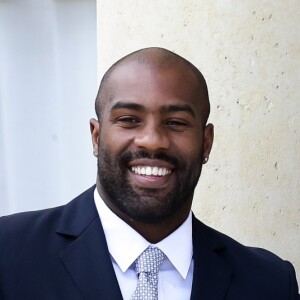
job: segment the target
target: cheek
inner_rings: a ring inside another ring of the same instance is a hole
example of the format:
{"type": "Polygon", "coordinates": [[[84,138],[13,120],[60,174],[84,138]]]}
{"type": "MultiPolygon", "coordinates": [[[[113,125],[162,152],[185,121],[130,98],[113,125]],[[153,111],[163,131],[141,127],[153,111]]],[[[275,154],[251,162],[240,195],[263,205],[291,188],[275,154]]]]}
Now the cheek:
{"type": "Polygon", "coordinates": [[[132,133],[119,130],[117,127],[116,129],[112,129],[108,130],[108,129],[101,131],[104,133],[100,135],[100,144],[101,142],[100,148],[103,148],[109,151],[112,156],[121,152],[125,150],[131,143],[134,139],[134,135],[132,133]]]}
{"type": "Polygon", "coordinates": [[[201,154],[202,156],[203,148],[203,144],[199,135],[193,134],[188,134],[184,135],[178,136],[172,138],[172,143],[173,147],[172,148],[180,153],[188,159],[189,158],[198,158],[201,154]]]}

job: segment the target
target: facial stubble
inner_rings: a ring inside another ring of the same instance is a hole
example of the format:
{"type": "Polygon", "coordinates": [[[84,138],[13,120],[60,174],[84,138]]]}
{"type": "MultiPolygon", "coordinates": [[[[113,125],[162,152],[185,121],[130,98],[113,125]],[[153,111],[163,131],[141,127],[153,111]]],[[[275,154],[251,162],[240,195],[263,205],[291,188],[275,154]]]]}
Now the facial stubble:
{"type": "Polygon", "coordinates": [[[191,202],[195,188],[201,173],[202,166],[201,162],[202,152],[194,160],[189,157],[189,163],[183,157],[163,153],[159,153],[152,155],[144,151],[135,152],[125,151],[112,158],[108,150],[103,147],[100,141],[98,160],[98,176],[100,185],[105,197],[104,201],[108,204],[113,211],[113,207],[131,219],[148,224],[152,224],[162,222],[178,212],[184,206],[191,202]],[[175,176],[173,188],[168,191],[165,189],[144,188],[132,185],[129,181],[128,174],[128,163],[137,158],[160,159],[173,164],[174,168],[172,176],[175,176]]]}

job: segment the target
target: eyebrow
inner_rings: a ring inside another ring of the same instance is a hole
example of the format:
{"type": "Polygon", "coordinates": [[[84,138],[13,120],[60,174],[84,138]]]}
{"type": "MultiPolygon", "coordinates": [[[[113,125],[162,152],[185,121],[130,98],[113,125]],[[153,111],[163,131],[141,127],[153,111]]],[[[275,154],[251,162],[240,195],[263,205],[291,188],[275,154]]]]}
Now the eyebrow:
{"type": "Polygon", "coordinates": [[[188,113],[195,118],[195,114],[191,106],[187,104],[173,104],[169,105],[165,105],[159,110],[164,113],[175,112],[186,112],[188,113]]]}
{"type": "Polygon", "coordinates": [[[136,103],[128,102],[126,102],[119,101],[113,105],[111,109],[111,110],[122,109],[132,109],[138,111],[144,111],[147,109],[142,105],[136,103]]]}
{"type": "MultiPolygon", "coordinates": [[[[169,105],[164,105],[159,109],[160,113],[180,112],[186,112],[190,114],[191,116],[195,118],[195,114],[191,106],[187,104],[173,104],[169,105]]],[[[142,112],[144,112],[147,110],[146,107],[140,104],[129,102],[118,101],[112,106],[111,110],[124,109],[130,109],[142,112]]]]}

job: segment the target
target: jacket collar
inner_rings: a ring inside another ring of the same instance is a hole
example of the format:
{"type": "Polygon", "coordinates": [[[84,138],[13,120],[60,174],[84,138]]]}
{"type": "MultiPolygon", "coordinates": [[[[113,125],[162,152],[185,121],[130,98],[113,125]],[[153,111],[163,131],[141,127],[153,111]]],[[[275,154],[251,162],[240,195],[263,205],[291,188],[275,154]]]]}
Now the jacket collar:
{"type": "Polygon", "coordinates": [[[69,274],[85,299],[122,299],[121,293],[113,267],[102,227],[94,202],[93,194],[95,187],[94,186],[76,198],[64,207],[57,230],[57,233],[68,241],[67,246],[60,255],[61,260],[69,274]]]}
{"type": "Polygon", "coordinates": [[[195,300],[198,299],[208,299],[219,300],[224,299],[230,284],[232,271],[231,267],[227,262],[225,258],[227,250],[221,238],[219,233],[203,224],[193,216],[193,247],[194,252],[193,256],[194,260],[194,272],[191,299],[195,300]]]}
{"type": "Polygon", "coordinates": [[[83,232],[94,220],[98,218],[98,214],[94,202],[93,193],[95,189],[95,185],[86,191],[81,194],[74,199],[66,205],[63,208],[62,212],[57,229],[56,233],[68,236],[76,237],[80,236],[83,232]]]}

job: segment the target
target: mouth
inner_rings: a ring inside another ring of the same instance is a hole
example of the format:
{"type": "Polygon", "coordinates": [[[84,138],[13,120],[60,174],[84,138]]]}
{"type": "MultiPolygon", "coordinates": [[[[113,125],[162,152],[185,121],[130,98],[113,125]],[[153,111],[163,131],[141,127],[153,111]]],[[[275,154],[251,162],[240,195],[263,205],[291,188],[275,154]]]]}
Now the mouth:
{"type": "Polygon", "coordinates": [[[131,169],[132,172],[139,175],[153,176],[162,177],[171,174],[172,170],[168,168],[155,166],[154,167],[150,166],[132,166],[131,169]]]}
{"type": "Polygon", "coordinates": [[[138,187],[154,189],[161,188],[159,189],[165,188],[170,184],[173,172],[174,172],[175,167],[164,161],[154,160],[145,159],[143,160],[138,160],[130,163],[128,167],[130,172],[129,171],[131,181],[138,187]]]}

